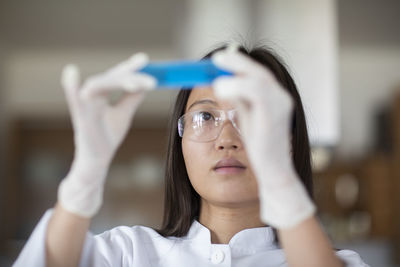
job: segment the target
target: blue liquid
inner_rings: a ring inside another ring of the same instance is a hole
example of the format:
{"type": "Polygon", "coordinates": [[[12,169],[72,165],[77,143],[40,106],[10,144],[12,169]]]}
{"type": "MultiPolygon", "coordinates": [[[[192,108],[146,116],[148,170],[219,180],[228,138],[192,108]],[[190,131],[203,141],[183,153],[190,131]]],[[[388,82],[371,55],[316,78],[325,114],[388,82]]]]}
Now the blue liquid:
{"type": "Polygon", "coordinates": [[[157,79],[157,86],[160,89],[172,89],[176,87],[186,87],[186,89],[191,89],[189,87],[210,85],[214,79],[220,76],[232,76],[233,73],[220,69],[213,64],[211,60],[207,59],[206,60],[196,61],[178,61],[172,62],[150,63],[138,71],[144,73],[151,75],[157,79]]]}

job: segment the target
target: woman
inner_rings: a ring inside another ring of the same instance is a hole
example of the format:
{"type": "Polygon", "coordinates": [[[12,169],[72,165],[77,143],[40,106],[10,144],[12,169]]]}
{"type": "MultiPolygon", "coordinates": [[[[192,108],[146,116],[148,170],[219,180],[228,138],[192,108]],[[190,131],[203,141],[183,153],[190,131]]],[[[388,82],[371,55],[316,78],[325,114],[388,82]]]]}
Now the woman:
{"type": "Polygon", "coordinates": [[[205,86],[180,91],[171,120],[166,171],[166,192],[164,220],[161,229],[157,230],[142,226],[119,226],[94,237],[88,230],[90,220],[101,206],[104,182],[108,168],[115,152],[125,136],[133,116],[146,91],[154,88],[156,83],[152,77],[133,72],[148,63],[146,55],[140,53],[106,72],[89,79],[80,87],[77,67],[69,66],[64,70],[62,81],[66,94],[74,127],[75,155],[71,170],[59,186],[58,201],[54,209],[47,211],[35,229],[14,266],[78,266],[158,266],[366,266],[355,252],[344,250],[335,253],[315,216],[315,207],[311,199],[311,178],[310,153],[303,109],[295,84],[282,63],[268,49],[258,48],[248,51],[242,47],[238,50],[231,47],[222,46],[208,54],[217,66],[235,73],[234,77],[220,77],[209,87],[205,86]],[[124,89],[127,93],[120,103],[110,106],[105,95],[116,88],[124,89]]]}

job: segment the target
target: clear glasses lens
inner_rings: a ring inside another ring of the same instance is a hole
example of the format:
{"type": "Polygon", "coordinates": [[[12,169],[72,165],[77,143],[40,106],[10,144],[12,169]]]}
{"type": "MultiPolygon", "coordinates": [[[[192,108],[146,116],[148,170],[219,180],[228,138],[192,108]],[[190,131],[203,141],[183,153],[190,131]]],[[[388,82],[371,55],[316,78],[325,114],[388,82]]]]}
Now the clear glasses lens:
{"type": "Polygon", "coordinates": [[[232,123],[234,127],[235,127],[239,134],[241,134],[240,125],[238,117],[237,110],[230,110],[228,114],[228,116],[232,123]]]}
{"type": "Polygon", "coordinates": [[[181,138],[184,134],[188,138],[192,140],[201,142],[210,141],[214,139],[218,136],[220,129],[226,119],[230,119],[235,128],[236,128],[240,134],[239,126],[237,116],[235,110],[231,110],[226,112],[223,110],[206,109],[202,110],[194,111],[184,114],[178,121],[178,131],[181,138]]]}

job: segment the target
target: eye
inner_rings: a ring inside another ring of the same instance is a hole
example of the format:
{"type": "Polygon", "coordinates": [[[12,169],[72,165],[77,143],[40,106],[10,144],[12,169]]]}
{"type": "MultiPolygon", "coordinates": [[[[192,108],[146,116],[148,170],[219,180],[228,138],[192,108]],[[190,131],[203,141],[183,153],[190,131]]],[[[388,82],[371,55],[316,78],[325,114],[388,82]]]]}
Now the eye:
{"type": "Polygon", "coordinates": [[[199,113],[201,119],[205,121],[207,121],[214,118],[212,114],[208,112],[204,111],[199,113]]]}
{"type": "Polygon", "coordinates": [[[213,121],[214,119],[214,115],[207,111],[199,111],[197,112],[196,112],[193,118],[193,121],[200,122],[204,122],[213,121]]]}

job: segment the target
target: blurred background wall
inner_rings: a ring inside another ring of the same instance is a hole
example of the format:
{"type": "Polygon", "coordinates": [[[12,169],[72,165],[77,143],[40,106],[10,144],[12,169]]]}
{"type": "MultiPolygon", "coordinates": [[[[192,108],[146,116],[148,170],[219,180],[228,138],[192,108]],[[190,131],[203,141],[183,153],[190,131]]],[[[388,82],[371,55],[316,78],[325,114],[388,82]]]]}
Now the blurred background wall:
{"type": "MultiPolygon", "coordinates": [[[[398,209],[400,152],[399,110],[400,68],[399,1],[347,0],[255,1],[188,1],[178,0],[156,1],[127,1],[123,2],[93,1],[84,2],[39,0],[34,2],[20,1],[0,1],[0,255],[0,265],[8,266],[17,255],[43,212],[55,203],[58,184],[68,171],[72,159],[73,139],[67,107],[59,80],[62,67],[71,62],[80,65],[84,77],[104,70],[139,51],[146,51],[152,60],[185,59],[197,59],[220,42],[235,40],[250,46],[254,44],[266,44],[276,50],[286,61],[299,86],[305,105],[313,147],[315,174],[316,200],[323,223],[337,247],[356,249],[370,266],[395,266],[396,256],[400,254],[399,214],[398,209]]],[[[177,90],[150,92],[135,116],[132,129],[118,152],[108,177],[104,205],[93,221],[91,231],[98,233],[121,224],[129,225],[142,224],[158,228],[161,222],[163,194],[163,164],[165,157],[168,119],[177,90]]]]}

